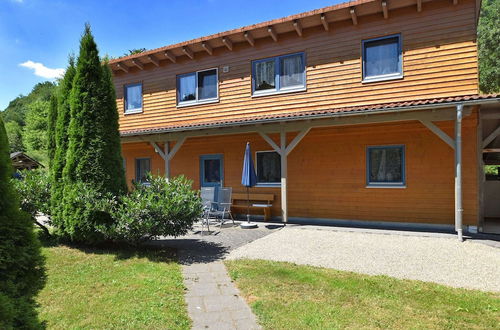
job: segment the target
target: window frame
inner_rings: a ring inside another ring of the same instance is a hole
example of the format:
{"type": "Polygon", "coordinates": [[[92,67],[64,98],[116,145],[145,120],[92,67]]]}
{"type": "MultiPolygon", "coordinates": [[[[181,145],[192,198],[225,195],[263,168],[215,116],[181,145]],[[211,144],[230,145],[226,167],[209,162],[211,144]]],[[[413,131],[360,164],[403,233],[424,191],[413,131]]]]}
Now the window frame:
{"type": "Polygon", "coordinates": [[[399,34],[394,34],[380,37],[362,40],[361,54],[362,60],[362,83],[378,82],[383,81],[400,79],[404,78],[403,63],[402,41],[402,37],[401,33],[397,33],[399,34]],[[392,38],[397,38],[398,42],[398,64],[399,72],[395,73],[366,77],[366,56],[365,45],[368,43],[392,38]]]}
{"type": "Polygon", "coordinates": [[[141,179],[138,180],[137,175],[138,177],[138,162],[142,160],[149,160],[149,166],[150,168],[148,172],[151,173],[152,171],[151,167],[152,165],[152,161],[151,157],[138,157],[140,158],[135,158],[135,173],[134,178],[136,183],[143,184],[148,184],[148,182],[147,181],[143,182],[139,180],[141,179]]]}
{"type": "MultiPolygon", "coordinates": [[[[256,187],[281,187],[281,179],[277,182],[259,182],[258,179],[259,178],[258,173],[258,159],[257,155],[260,153],[267,153],[272,152],[277,153],[281,160],[281,156],[277,151],[273,150],[262,150],[260,151],[256,151],[255,154],[255,169],[256,173],[257,181],[256,187]]],[[[281,161],[280,163],[280,173],[281,171],[281,161]]]]}
{"type": "Polygon", "coordinates": [[[143,85],[142,81],[137,83],[125,84],[124,87],[124,114],[128,115],[129,114],[133,114],[142,113],[143,111],[144,104],[143,89],[143,85]],[[141,90],[141,106],[142,107],[133,109],[127,110],[128,98],[128,93],[127,89],[130,87],[134,87],[136,86],[140,86],[141,90]]]}
{"type": "Polygon", "coordinates": [[[392,145],[382,145],[366,146],[366,188],[406,188],[406,144],[394,144],[392,145]],[[401,182],[370,182],[370,150],[377,149],[386,149],[388,148],[397,149],[401,148],[402,152],[402,166],[401,164],[402,170],[401,175],[402,179],[401,182]]]}
{"type": "Polygon", "coordinates": [[[251,67],[252,77],[251,81],[252,87],[251,91],[253,97],[281,94],[294,92],[307,91],[306,56],[305,52],[297,52],[295,53],[287,54],[255,60],[251,61],[251,67]],[[282,71],[281,66],[281,59],[288,57],[296,56],[301,55],[303,66],[303,85],[299,86],[285,87],[281,88],[281,75],[282,71]],[[255,65],[258,63],[270,61],[272,58],[275,63],[275,89],[271,89],[262,91],[255,90],[256,83],[255,82],[255,65]]]}
{"type": "Polygon", "coordinates": [[[176,101],[177,107],[183,107],[201,104],[214,103],[219,101],[219,74],[218,67],[211,68],[180,74],[176,75],[176,101]],[[198,100],[198,73],[208,71],[212,71],[210,70],[215,70],[217,79],[217,86],[216,90],[217,96],[214,98],[198,100]],[[195,75],[195,91],[196,99],[191,101],[180,101],[179,98],[180,89],[179,86],[180,78],[191,75],[195,75]]]}

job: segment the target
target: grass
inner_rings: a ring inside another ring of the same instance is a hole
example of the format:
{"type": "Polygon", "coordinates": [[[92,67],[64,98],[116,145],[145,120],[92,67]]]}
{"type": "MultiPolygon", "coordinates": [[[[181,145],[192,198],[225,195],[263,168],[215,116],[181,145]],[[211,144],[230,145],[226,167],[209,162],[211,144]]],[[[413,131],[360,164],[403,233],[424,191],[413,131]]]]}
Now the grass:
{"type": "Polygon", "coordinates": [[[181,329],[189,329],[191,321],[188,317],[184,297],[184,288],[180,266],[169,251],[120,249],[80,249],[64,246],[43,247],[43,252],[46,257],[46,264],[48,277],[46,286],[38,296],[40,318],[45,321],[48,329],[181,329]]]}
{"type": "Polygon", "coordinates": [[[254,260],[225,261],[231,277],[236,283],[257,316],[261,325],[266,329],[334,329],[341,328],[364,329],[380,328],[403,329],[498,329],[500,325],[500,295],[470,290],[452,288],[441,285],[417,281],[401,280],[384,276],[371,276],[307,266],[300,266],[288,263],[254,260]]]}

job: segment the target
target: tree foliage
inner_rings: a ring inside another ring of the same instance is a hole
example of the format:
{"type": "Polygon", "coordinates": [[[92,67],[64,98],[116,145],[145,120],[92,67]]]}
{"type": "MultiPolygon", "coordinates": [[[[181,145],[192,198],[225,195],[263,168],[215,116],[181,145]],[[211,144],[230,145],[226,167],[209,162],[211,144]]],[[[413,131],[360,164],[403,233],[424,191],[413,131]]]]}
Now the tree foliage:
{"type": "Polygon", "coordinates": [[[26,117],[26,125],[23,131],[23,141],[26,147],[26,152],[31,156],[43,163],[48,164],[47,147],[47,131],[48,123],[47,119],[50,105],[50,101],[41,101],[37,100],[29,105],[26,117]]]}
{"type": "Polygon", "coordinates": [[[12,171],[5,128],[2,120],[0,117],[0,329],[34,329],[42,328],[36,314],[34,297],[44,285],[44,261],[41,255],[40,246],[33,229],[33,224],[28,215],[20,210],[18,197],[11,185],[10,179],[12,171]]]}
{"type": "Polygon", "coordinates": [[[56,145],[55,134],[55,129],[57,118],[58,107],[57,100],[57,88],[51,97],[48,116],[47,123],[47,154],[49,162],[49,168],[52,167],[52,162],[54,158],[56,145]]]}
{"type": "Polygon", "coordinates": [[[500,1],[496,0],[483,0],[482,3],[481,14],[478,27],[479,65],[479,83],[480,91],[484,93],[496,93],[500,92],[500,1]]]}
{"type": "Polygon", "coordinates": [[[22,129],[20,125],[15,121],[13,121],[5,123],[5,130],[6,128],[7,135],[9,142],[9,147],[11,154],[12,152],[21,151],[25,151],[25,146],[24,148],[22,129]]]}

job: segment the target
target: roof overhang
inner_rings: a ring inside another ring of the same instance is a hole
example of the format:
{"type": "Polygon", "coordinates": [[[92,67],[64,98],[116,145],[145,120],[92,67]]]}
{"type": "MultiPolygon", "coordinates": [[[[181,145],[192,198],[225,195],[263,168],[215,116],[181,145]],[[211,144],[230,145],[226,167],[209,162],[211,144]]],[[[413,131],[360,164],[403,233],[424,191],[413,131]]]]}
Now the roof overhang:
{"type": "Polygon", "coordinates": [[[439,110],[453,109],[460,104],[469,107],[483,105],[498,105],[500,110],[500,95],[473,95],[471,96],[437,99],[423,100],[366,106],[333,109],[311,112],[299,112],[238,119],[223,121],[165,127],[121,132],[121,139],[123,143],[128,143],[144,141],[164,141],[175,140],[180,136],[204,136],[222,134],[233,134],[256,131],[277,132],[281,130],[294,131],[302,124],[314,124],[314,127],[336,125],[346,125],[375,122],[384,122],[384,117],[380,116],[378,119],[362,121],[354,117],[361,117],[365,118],[372,115],[386,115],[386,122],[416,120],[409,113],[426,110],[430,110],[432,114],[429,120],[453,120],[454,116],[439,110]]]}
{"type": "Polygon", "coordinates": [[[165,62],[176,63],[180,60],[190,60],[197,59],[199,53],[211,55],[215,54],[216,50],[232,51],[239,44],[254,46],[257,40],[266,38],[278,42],[281,34],[293,32],[302,37],[304,29],[319,27],[325,30],[333,30],[337,24],[343,22],[343,24],[357,25],[360,17],[371,15],[380,15],[380,19],[386,19],[390,17],[390,12],[397,9],[408,7],[414,7],[416,11],[424,11],[424,4],[433,1],[449,1],[450,5],[457,5],[459,0],[399,0],[395,1],[383,0],[357,0],[339,4],[257,24],[247,26],[195,39],[111,60],[109,64],[113,71],[127,73],[131,70],[143,70],[149,67],[156,67],[165,62]]]}

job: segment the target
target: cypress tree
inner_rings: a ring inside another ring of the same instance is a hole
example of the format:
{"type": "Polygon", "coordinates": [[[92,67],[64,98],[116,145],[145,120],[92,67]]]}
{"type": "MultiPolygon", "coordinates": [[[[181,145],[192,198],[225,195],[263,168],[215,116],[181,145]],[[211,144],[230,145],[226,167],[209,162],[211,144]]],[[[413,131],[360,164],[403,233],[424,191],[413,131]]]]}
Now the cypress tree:
{"type": "Polygon", "coordinates": [[[57,98],[56,94],[57,92],[57,88],[52,95],[50,101],[49,111],[48,115],[47,134],[47,150],[49,165],[51,169],[54,157],[56,145],[55,140],[55,127],[57,119],[58,108],[57,103],[57,98]]]}
{"type": "Polygon", "coordinates": [[[80,50],[76,68],[76,72],[70,97],[71,117],[68,133],[69,146],[63,176],[69,182],[75,182],[79,181],[91,184],[101,193],[111,193],[117,196],[126,191],[126,187],[122,162],[118,129],[118,115],[115,101],[111,101],[114,96],[113,86],[110,81],[110,72],[103,69],[99,56],[97,47],[88,24],[87,24],[80,43],[80,50]]]}
{"type": "Polygon", "coordinates": [[[18,197],[15,193],[10,182],[12,171],[7,137],[3,122],[0,117],[0,329],[9,329],[17,328],[26,329],[42,328],[36,314],[34,297],[44,285],[44,261],[41,255],[39,242],[34,232],[33,223],[28,215],[20,211],[18,197]]]}
{"type": "Polygon", "coordinates": [[[60,216],[62,209],[63,193],[64,185],[62,180],[63,172],[66,162],[66,155],[68,147],[68,128],[70,121],[70,109],[69,98],[72,88],[73,81],[76,71],[74,57],[70,55],[69,63],[64,76],[60,84],[57,96],[57,116],[55,126],[52,126],[55,145],[55,151],[50,169],[51,191],[51,219],[54,225],[59,229],[63,229],[63,222],[60,216]]]}

